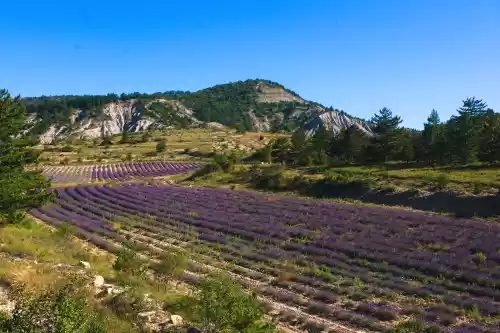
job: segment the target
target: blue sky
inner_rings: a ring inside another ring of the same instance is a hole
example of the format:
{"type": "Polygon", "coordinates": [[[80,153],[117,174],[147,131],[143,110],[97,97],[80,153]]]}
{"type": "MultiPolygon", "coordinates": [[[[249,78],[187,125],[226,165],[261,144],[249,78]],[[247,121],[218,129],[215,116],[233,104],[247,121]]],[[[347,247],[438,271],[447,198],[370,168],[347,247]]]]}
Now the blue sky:
{"type": "Polygon", "coordinates": [[[482,97],[495,111],[500,111],[500,1],[496,0],[333,0],[283,1],[279,0],[201,1],[117,1],[111,0],[37,1],[26,0],[2,2],[0,57],[0,86],[23,96],[65,94],[101,94],[111,92],[150,92],[170,90],[198,90],[215,84],[250,78],[264,78],[279,82],[309,99],[344,110],[359,117],[368,118],[384,105],[403,117],[405,126],[420,128],[432,108],[437,108],[443,120],[451,116],[464,98],[470,96],[482,97]]]}

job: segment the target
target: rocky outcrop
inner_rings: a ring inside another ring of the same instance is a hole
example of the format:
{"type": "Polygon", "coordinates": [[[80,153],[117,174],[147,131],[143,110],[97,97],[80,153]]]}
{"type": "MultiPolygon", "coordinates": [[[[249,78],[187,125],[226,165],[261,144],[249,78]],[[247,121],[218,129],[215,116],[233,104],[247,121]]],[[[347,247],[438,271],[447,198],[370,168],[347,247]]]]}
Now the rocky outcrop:
{"type": "Polygon", "coordinates": [[[357,128],[362,132],[370,136],[372,135],[372,131],[366,122],[362,120],[350,117],[344,113],[336,111],[325,111],[313,119],[304,126],[305,131],[309,134],[314,133],[318,128],[323,127],[334,134],[338,134],[343,129],[349,128],[353,126],[357,128]]]}

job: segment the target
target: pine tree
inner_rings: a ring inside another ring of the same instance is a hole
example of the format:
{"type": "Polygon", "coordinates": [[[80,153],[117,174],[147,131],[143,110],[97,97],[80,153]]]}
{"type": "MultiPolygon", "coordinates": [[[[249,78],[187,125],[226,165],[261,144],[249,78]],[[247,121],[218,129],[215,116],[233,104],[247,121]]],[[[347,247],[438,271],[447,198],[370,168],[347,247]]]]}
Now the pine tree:
{"type": "Polygon", "coordinates": [[[432,163],[438,163],[439,160],[441,160],[442,153],[442,142],[439,137],[441,129],[440,126],[440,118],[437,111],[434,108],[424,124],[424,129],[422,133],[422,156],[425,161],[432,163]]]}
{"type": "Polygon", "coordinates": [[[388,108],[385,107],[379,110],[379,114],[375,114],[370,121],[373,125],[373,130],[375,134],[381,135],[385,135],[392,131],[396,129],[402,121],[399,116],[393,116],[392,111],[388,108]]]}
{"type": "Polygon", "coordinates": [[[27,129],[26,122],[26,110],[19,97],[12,98],[6,90],[0,90],[0,204],[0,221],[7,222],[18,222],[23,218],[25,209],[36,207],[44,203],[53,196],[48,191],[51,182],[45,180],[39,172],[29,171],[25,171],[25,165],[37,162],[38,154],[29,147],[36,145],[36,141],[24,135],[27,129]]]}
{"type": "Polygon", "coordinates": [[[500,114],[493,114],[495,113],[487,115],[483,125],[483,127],[479,135],[479,150],[478,157],[480,161],[485,162],[491,163],[500,161],[500,114]]]}
{"type": "Polygon", "coordinates": [[[392,111],[385,107],[378,111],[380,112],[372,117],[371,122],[374,133],[375,134],[371,141],[370,148],[366,151],[370,154],[369,159],[375,162],[386,162],[393,157],[398,146],[396,129],[402,121],[399,116],[393,116],[392,111]]]}
{"type": "Polygon", "coordinates": [[[459,116],[452,117],[448,123],[448,130],[450,142],[452,145],[451,149],[454,157],[462,164],[467,164],[475,160],[476,158],[478,146],[478,137],[481,127],[481,123],[484,117],[487,113],[487,104],[480,100],[473,98],[468,98],[462,102],[462,106],[458,110],[459,116]]]}

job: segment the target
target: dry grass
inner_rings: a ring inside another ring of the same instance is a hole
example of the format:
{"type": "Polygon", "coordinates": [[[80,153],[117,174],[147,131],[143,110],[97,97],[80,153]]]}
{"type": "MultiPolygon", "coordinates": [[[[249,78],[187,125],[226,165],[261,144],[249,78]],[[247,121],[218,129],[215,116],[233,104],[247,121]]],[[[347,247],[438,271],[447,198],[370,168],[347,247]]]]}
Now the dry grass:
{"type": "MultiPolygon", "coordinates": [[[[85,164],[94,163],[117,162],[125,160],[129,152],[132,156],[133,161],[160,160],[168,160],[172,161],[205,159],[204,156],[215,151],[234,150],[243,149],[249,151],[260,148],[268,143],[270,139],[280,136],[280,134],[252,132],[238,133],[234,130],[197,129],[191,129],[171,130],[153,132],[150,141],[125,144],[119,144],[121,136],[117,135],[112,138],[113,145],[106,147],[95,145],[92,140],[76,140],[70,145],[74,148],[74,152],[57,152],[45,151],[43,146],[36,147],[43,152],[40,157],[43,164],[53,164],[57,165],[66,160],[67,164],[85,164]],[[156,144],[161,140],[166,140],[166,151],[158,155],[154,155],[156,144]],[[189,153],[186,150],[199,152],[199,157],[189,153]]],[[[138,140],[143,133],[130,133],[129,140],[138,140]]],[[[61,143],[49,148],[61,148],[68,143],[61,143]]]]}

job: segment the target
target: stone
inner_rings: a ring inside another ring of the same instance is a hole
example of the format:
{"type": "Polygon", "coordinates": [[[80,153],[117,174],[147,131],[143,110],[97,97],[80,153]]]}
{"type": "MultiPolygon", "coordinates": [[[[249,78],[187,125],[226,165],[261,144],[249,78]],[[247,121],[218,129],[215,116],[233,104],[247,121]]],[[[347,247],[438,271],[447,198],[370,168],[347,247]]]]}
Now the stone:
{"type": "Polygon", "coordinates": [[[95,289],[102,288],[105,282],[104,278],[102,276],[98,275],[96,275],[93,282],[95,289]]]}
{"type": "Polygon", "coordinates": [[[178,315],[171,315],[170,320],[171,324],[175,326],[182,325],[183,325],[184,322],[182,317],[178,315]]]}
{"type": "Polygon", "coordinates": [[[143,312],[139,312],[137,316],[142,319],[150,320],[151,317],[156,314],[156,311],[147,311],[143,312]]]}
{"type": "Polygon", "coordinates": [[[89,263],[85,261],[80,261],[79,263],[79,267],[80,266],[86,269],[90,269],[91,267],[90,263],[89,263]]]}
{"type": "Polygon", "coordinates": [[[15,308],[16,302],[12,300],[9,299],[8,291],[4,287],[0,286],[0,313],[3,313],[8,315],[10,317],[15,308]]]}

